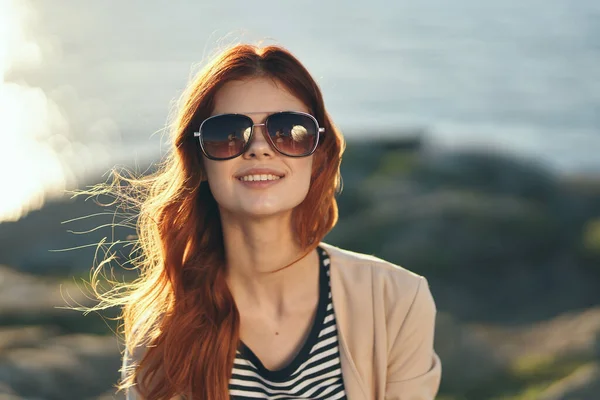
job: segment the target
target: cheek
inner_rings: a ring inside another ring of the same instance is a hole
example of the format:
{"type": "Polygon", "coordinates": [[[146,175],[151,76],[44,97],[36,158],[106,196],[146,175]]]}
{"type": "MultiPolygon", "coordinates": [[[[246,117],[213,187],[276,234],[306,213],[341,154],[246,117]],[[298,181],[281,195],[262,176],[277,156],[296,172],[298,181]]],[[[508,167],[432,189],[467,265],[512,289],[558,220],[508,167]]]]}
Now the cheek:
{"type": "Polygon", "coordinates": [[[316,159],[314,155],[311,155],[309,159],[306,160],[306,163],[304,167],[307,172],[310,178],[308,179],[315,177],[312,175],[316,175],[318,172],[314,170],[316,169],[318,160],[316,159]]]}
{"type": "Polygon", "coordinates": [[[225,164],[227,162],[221,161],[217,162],[210,160],[204,160],[204,167],[205,175],[208,181],[209,186],[216,200],[220,200],[222,193],[225,189],[226,184],[229,177],[228,171],[230,171],[225,164]]]}
{"type": "Polygon", "coordinates": [[[297,171],[300,171],[299,176],[300,174],[303,184],[310,185],[311,180],[313,173],[312,168],[313,170],[313,165],[314,161],[312,157],[305,159],[298,159],[299,162],[297,166],[297,171]]]}

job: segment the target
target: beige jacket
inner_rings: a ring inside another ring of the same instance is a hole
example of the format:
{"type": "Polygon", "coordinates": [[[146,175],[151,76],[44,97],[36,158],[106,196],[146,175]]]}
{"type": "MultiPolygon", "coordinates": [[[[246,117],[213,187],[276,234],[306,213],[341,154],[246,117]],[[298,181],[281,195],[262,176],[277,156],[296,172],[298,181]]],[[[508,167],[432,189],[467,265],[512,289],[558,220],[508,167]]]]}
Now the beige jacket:
{"type": "Polygon", "coordinates": [[[403,400],[432,400],[436,396],[441,378],[441,362],[433,348],[436,307],[425,278],[375,257],[346,251],[333,246],[321,244],[330,256],[331,289],[338,331],[342,372],[348,400],[370,400],[374,399],[403,400]]]}
{"type": "MultiPolygon", "coordinates": [[[[322,243],[322,247],[329,253],[330,259],[331,288],[338,331],[341,365],[346,393],[349,400],[433,400],[437,394],[441,377],[441,362],[433,348],[436,307],[425,278],[400,267],[375,257],[347,251],[322,243]]],[[[127,399],[141,399],[130,392],[127,399]]]]}

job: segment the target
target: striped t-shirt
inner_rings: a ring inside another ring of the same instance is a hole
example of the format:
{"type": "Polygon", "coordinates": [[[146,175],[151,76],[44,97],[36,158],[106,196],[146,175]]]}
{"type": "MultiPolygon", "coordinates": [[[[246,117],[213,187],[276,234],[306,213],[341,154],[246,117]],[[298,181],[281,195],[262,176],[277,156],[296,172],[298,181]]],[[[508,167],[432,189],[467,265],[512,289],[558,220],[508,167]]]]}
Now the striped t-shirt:
{"type": "Polygon", "coordinates": [[[317,247],[320,261],[319,288],[319,298],[315,320],[306,341],[297,355],[288,365],[281,369],[275,371],[266,369],[254,353],[242,341],[237,352],[229,385],[230,396],[232,400],[253,399],[304,399],[323,400],[346,399],[340,364],[337,331],[332,299],[330,281],[330,260],[324,249],[317,247]]]}

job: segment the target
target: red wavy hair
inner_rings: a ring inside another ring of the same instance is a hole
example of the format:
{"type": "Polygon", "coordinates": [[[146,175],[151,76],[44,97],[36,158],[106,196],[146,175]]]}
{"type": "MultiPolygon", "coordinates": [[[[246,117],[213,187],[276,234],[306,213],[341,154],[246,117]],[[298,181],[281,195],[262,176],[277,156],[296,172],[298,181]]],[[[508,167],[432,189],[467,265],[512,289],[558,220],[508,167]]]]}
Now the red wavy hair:
{"type": "Polygon", "coordinates": [[[249,45],[237,45],[221,53],[196,76],[183,94],[171,131],[173,150],[153,174],[143,177],[126,178],[117,173],[112,183],[97,186],[96,194],[112,192],[117,198],[139,207],[136,248],[140,256],[132,261],[139,270],[139,278],[102,294],[97,291],[98,269],[93,274],[92,287],[102,302],[96,309],[117,305],[122,306],[122,328],[128,353],[132,354],[138,346],[146,349],[139,365],[131,365],[118,389],[125,389],[134,385],[143,397],[148,400],[169,399],[177,395],[186,395],[188,399],[224,400],[229,398],[228,385],[239,340],[239,313],[225,280],[224,248],[218,207],[206,181],[197,140],[192,136],[203,120],[211,115],[216,92],[228,81],[265,77],[275,80],[303,102],[325,130],[314,156],[311,187],[304,201],[293,210],[293,229],[304,254],[313,250],[337,222],[338,213],[335,195],[341,189],[340,164],[345,145],[342,135],[332,122],[325,109],[320,89],[307,70],[289,51],[277,46],[260,47],[249,45]],[[125,180],[128,185],[119,185],[118,180],[125,180]]]}

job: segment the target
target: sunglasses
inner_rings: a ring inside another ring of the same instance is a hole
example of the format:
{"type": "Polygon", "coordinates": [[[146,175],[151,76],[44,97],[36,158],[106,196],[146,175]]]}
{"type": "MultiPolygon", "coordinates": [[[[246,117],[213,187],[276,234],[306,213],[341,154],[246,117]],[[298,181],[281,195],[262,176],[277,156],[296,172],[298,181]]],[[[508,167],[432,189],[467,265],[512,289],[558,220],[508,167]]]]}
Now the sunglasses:
{"type": "Polygon", "coordinates": [[[271,147],[281,154],[290,157],[303,157],[311,155],[316,150],[320,134],[326,130],[319,126],[317,121],[312,115],[302,112],[284,111],[270,114],[262,124],[255,124],[250,116],[242,114],[221,114],[210,117],[203,121],[198,132],[194,132],[194,137],[198,137],[202,152],[208,158],[214,160],[226,160],[240,156],[248,150],[253,136],[255,126],[263,126],[267,134],[265,135],[271,147]]]}

